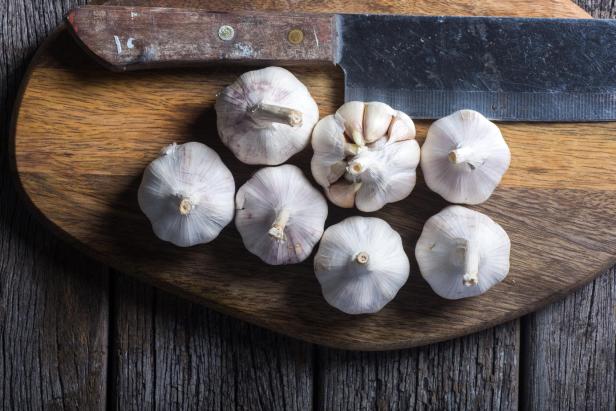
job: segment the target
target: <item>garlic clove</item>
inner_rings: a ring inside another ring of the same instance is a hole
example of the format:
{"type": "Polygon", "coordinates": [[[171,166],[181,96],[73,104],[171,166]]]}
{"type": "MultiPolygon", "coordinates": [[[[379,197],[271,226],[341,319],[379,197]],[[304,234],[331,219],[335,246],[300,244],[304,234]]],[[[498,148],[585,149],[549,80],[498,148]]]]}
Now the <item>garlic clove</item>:
{"type": "Polygon", "coordinates": [[[389,141],[390,144],[398,141],[414,139],[416,135],[416,129],[414,124],[412,120],[409,116],[402,112],[398,111],[392,121],[388,131],[389,141]]]}
{"type": "Polygon", "coordinates": [[[145,170],[138,192],[138,201],[141,209],[151,222],[153,230],[157,237],[181,247],[185,247],[212,241],[233,218],[235,186],[233,177],[216,152],[203,144],[194,142],[180,145],[172,144],[163,149],[159,158],[153,161],[145,170]]]}
{"type": "Polygon", "coordinates": [[[433,123],[429,129],[422,150],[421,166],[428,187],[440,195],[446,200],[453,203],[478,204],[487,200],[500,182],[510,163],[510,151],[498,127],[476,111],[468,110],[460,110],[433,123]]]}
{"type": "Polygon", "coordinates": [[[364,117],[363,116],[364,134],[365,143],[371,143],[386,135],[393,118],[397,112],[388,105],[380,102],[370,102],[365,104],[364,117]]]}
{"type": "Polygon", "coordinates": [[[458,299],[480,295],[505,278],[509,270],[510,241],[508,236],[501,226],[484,214],[459,206],[450,206],[427,220],[416,246],[415,254],[422,275],[436,293],[445,299],[458,299]]]}
{"type": "Polygon", "coordinates": [[[235,82],[224,89],[218,96],[215,107],[217,115],[218,132],[222,141],[234,154],[241,161],[248,164],[261,164],[274,165],[282,163],[295,154],[305,148],[309,141],[312,129],[318,120],[318,107],[305,86],[291,72],[279,67],[269,67],[245,73],[235,82]]]}
{"type": "Polygon", "coordinates": [[[383,136],[375,141],[366,145],[370,150],[379,150],[384,148],[388,143],[388,138],[387,136],[383,136]]]}
{"type": "Polygon", "coordinates": [[[347,142],[344,136],[344,126],[341,119],[330,114],[316,124],[315,129],[318,131],[312,141],[313,150],[321,155],[314,156],[311,162],[311,169],[313,176],[319,185],[326,186],[338,180],[343,175],[346,170],[346,164],[343,160],[348,153],[356,152],[356,146],[347,142]]]}
{"type": "Polygon", "coordinates": [[[316,181],[325,189],[328,199],[340,207],[349,208],[355,205],[359,210],[368,212],[378,210],[388,203],[401,200],[410,194],[415,184],[415,171],[419,162],[420,152],[419,144],[413,139],[415,131],[412,121],[407,115],[396,111],[382,103],[372,103],[350,102],[345,104],[337,111],[335,116],[328,116],[318,122],[313,131],[312,142],[314,153],[311,163],[311,171],[316,181]],[[369,138],[364,134],[369,129],[373,136],[369,138]]]}
{"type": "Polygon", "coordinates": [[[238,190],[236,197],[236,211],[235,224],[247,249],[270,265],[292,264],[305,260],[321,237],[328,211],[327,204],[322,195],[311,185],[298,167],[291,165],[262,168],[238,190]]]}
{"type": "Polygon", "coordinates": [[[383,220],[376,218],[355,216],[348,218],[337,224],[330,226],[324,233],[314,261],[315,274],[322,288],[323,296],[330,305],[348,314],[364,314],[377,312],[393,299],[399,290],[407,281],[410,269],[409,261],[404,251],[400,235],[383,220]]]}
{"type": "Polygon", "coordinates": [[[353,208],[355,201],[355,195],[358,190],[361,189],[361,183],[346,182],[346,180],[342,180],[335,183],[326,189],[326,194],[329,200],[340,207],[345,208],[353,208]]]}
{"type": "Polygon", "coordinates": [[[355,101],[344,103],[337,111],[336,116],[342,119],[346,133],[350,138],[352,142],[358,145],[365,145],[364,136],[363,124],[365,105],[363,102],[355,101]]]}

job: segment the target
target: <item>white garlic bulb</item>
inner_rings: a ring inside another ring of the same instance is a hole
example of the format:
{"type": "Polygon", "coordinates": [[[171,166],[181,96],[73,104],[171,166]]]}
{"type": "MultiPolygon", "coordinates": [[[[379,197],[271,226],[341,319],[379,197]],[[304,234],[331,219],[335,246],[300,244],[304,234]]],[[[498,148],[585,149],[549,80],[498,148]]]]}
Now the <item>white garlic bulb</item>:
{"type": "Polygon", "coordinates": [[[415,138],[415,128],[411,119],[405,114],[383,103],[375,102],[366,103],[355,101],[346,103],[338,109],[335,115],[330,115],[320,120],[315,127],[312,136],[312,145],[314,153],[311,163],[312,173],[317,183],[324,187],[327,197],[335,204],[341,207],[350,208],[355,205],[361,211],[369,212],[378,210],[386,204],[404,199],[410,194],[415,185],[416,177],[416,170],[420,157],[420,150],[415,138]]]}
{"type": "Polygon", "coordinates": [[[309,141],[311,132],[319,116],[317,105],[306,87],[290,72],[280,67],[268,67],[263,69],[247,72],[240,76],[238,80],[224,89],[218,96],[215,106],[218,131],[221,139],[240,161],[249,164],[277,165],[284,162],[293,155],[305,148],[309,141]]]}
{"type": "Polygon", "coordinates": [[[328,211],[326,200],[309,182],[298,167],[291,165],[283,165],[276,167],[268,167],[260,170],[238,190],[236,198],[236,211],[235,224],[247,249],[268,264],[275,265],[298,263],[306,259],[323,234],[324,226],[328,211]]]}
{"type": "Polygon", "coordinates": [[[453,203],[478,204],[487,200],[499,183],[510,163],[510,151],[498,127],[474,110],[460,110],[433,123],[429,129],[422,150],[421,166],[426,183],[431,190],[439,194],[446,200],[453,203]]]}
{"type": "Polygon", "coordinates": [[[235,185],[233,177],[216,152],[205,145],[197,142],[190,142],[185,144],[178,145],[174,143],[163,149],[159,158],[151,162],[145,170],[138,192],[138,201],[141,209],[151,222],[154,233],[161,239],[182,247],[211,242],[233,218],[235,185]]]}
{"type": "Polygon", "coordinates": [[[503,228],[484,214],[459,206],[449,206],[427,220],[416,246],[415,254],[422,275],[436,293],[445,299],[457,299],[480,295],[505,278],[509,270],[510,240],[503,228]]]}
{"type": "Polygon", "coordinates": [[[325,232],[314,260],[315,274],[322,287],[323,296],[329,304],[348,314],[357,314],[374,313],[380,310],[393,299],[408,278],[410,267],[408,258],[404,251],[400,235],[384,220],[377,218],[356,216],[348,218],[337,224],[330,226],[325,232]]]}

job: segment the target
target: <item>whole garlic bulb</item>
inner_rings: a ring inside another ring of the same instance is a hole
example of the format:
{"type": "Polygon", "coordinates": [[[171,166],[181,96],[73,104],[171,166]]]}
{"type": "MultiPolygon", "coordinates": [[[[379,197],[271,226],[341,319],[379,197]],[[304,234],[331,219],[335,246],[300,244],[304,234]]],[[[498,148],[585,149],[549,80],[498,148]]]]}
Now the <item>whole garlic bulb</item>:
{"type": "Polygon", "coordinates": [[[314,153],[311,163],[311,168],[314,178],[325,190],[327,197],[335,204],[341,207],[350,208],[355,205],[361,211],[369,212],[378,210],[386,204],[404,199],[410,194],[415,185],[416,177],[416,170],[420,157],[420,150],[415,138],[415,128],[411,119],[405,114],[383,103],[375,102],[366,103],[355,101],[346,103],[338,109],[335,115],[330,115],[320,120],[315,127],[312,136],[312,145],[314,153]]]}
{"type": "Polygon", "coordinates": [[[240,76],[238,80],[224,89],[218,96],[215,106],[218,131],[221,139],[240,161],[249,164],[277,165],[284,162],[293,155],[305,148],[309,141],[311,132],[319,116],[318,107],[308,90],[292,73],[280,67],[268,67],[263,69],[247,72],[240,76]]]}
{"type": "Polygon", "coordinates": [[[498,127],[475,110],[460,110],[433,123],[429,129],[422,150],[421,166],[427,186],[451,203],[479,204],[487,200],[499,183],[510,163],[510,151],[498,127]]]}
{"type": "Polygon", "coordinates": [[[323,234],[324,226],[328,212],[327,203],[321,194],[309,182],[298,167],[291,165],[284,165],[276,167],[268,167],[260,170],[238,190],[236,198],[236,211],[235,224],[247,249],[268,264],[275,265],[298,263],[306,259],[323,234]]]}
{"type": "Polygon", "coordinates": [[[505,278],[509,270],[510,241],[508,236],[501,226],[482,213],[459,206],[449,206],[427,220],[416,246],[415,254],[422,275],[438,295],[447,299],[457,299],[480,295],[505,278]]]}
{"type": "Polygon", "coordinates": [[[330,226],[325,232],[314,260],[314,267],[316,276],[321,285],[324,297],[329,304],[348,314],[357,314],[374,313],[380,310],[393,299],[408,278],[410,267],[408,258],[404,252],[400,235],[383,220],[378,218],[356,216],[348,218],[337,224],[330,226]]]}
{"type": "Polygon", "coordinates": [[[161,239],[182,247],[211,242],[233,218],[235,185],[233,177],[216,152],[205,145],[197,142],[190,142],[179,145],[173,143],[162,150],[160,157],[150,163],[145,170],[138,192],[138,201],[141,209],[151,222],[154,233],[161,239]]]}

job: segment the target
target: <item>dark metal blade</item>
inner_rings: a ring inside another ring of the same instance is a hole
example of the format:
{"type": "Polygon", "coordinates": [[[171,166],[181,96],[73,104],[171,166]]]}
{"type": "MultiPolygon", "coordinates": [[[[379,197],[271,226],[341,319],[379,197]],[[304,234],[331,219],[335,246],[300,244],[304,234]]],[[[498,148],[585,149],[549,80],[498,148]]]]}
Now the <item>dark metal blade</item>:
{"type": "Polygon", "coordinates": [[[492,119],[508,121],[597,121],[616,120],[616,21],[583,19],[536,19],[477,17],[429,17],[374,15],[339,15],[337,20],[340,42],[338,63],[345,71],[345,100],[383,101],[415,118],[440,118],[462,108],[474,109],[492,119]]]}

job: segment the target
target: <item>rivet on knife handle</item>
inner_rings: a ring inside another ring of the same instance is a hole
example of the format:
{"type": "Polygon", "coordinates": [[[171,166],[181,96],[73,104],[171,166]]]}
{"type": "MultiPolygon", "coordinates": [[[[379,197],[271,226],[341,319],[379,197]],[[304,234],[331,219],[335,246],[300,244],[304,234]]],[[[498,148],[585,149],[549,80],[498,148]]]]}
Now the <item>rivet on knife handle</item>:
{"type": "Polygon", "coordinates": [[[325,14],[312,15],[308,14],[243,13],[215,13],[196,10],[139,7],[81,6],[68,13],[67,21],[73,33],[85,47],[111,69],[116,71],[171,66],[195,66],[208,63],[281,64],[285,65],[302,64],[334,64],[335,58],[334,16],[325,14]]]}

